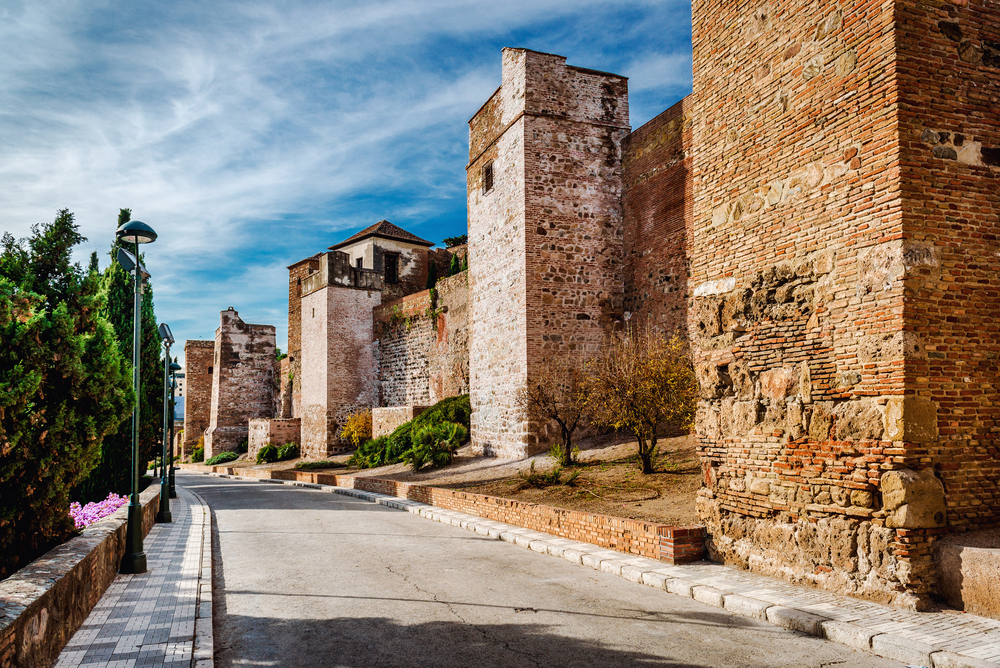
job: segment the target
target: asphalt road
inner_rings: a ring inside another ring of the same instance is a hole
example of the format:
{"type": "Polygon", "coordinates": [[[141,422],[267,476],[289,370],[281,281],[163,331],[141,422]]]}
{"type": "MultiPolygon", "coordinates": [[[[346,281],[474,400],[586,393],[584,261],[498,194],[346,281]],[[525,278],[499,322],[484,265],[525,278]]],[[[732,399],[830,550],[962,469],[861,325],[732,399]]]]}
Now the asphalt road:
{"type": "Polygon", "coordinates": [[[759,622],[584,567],[383,506],[339,495],[282,485],[237,481],[178,472],[178,483],[201,494],[213,510],[216,666],[457,667],[551,667],[568,666],[692,668],[786,666],[819,668],[824,666],[899,668],[900,664],[759,622]]]}

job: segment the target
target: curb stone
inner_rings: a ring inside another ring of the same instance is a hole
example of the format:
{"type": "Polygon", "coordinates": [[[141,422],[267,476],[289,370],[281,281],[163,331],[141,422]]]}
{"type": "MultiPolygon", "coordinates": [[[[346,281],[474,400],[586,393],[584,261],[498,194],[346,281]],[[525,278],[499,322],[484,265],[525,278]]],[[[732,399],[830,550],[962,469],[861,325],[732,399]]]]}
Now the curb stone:
{"type": "MultiPolygon", "coordinates": [[[[626,579],[724,609],[733,614],[766,621],[774,625],[844,645],[853,649],[870,652],[882,657],[925,668],[1000,668],[1000,664],[938,649],[931,645],[891,634],[871,631],[855,624],[833,620],[827,617],[733,593],[684,579],[685,570],[648,559],[628,559],[628,555],[577,542],[565,547],[552,542],[561,539],[534,531],[387,495],[325,485],[300,485],[356,498],[407,511],[422,517],[458,527],[537,552],[559,557],[576,564],[615,574],[626,579]]],[[[202,474],[253,482],[295,482],[262,479],[207,472],[202,474]]]]}
{"type": "Polygon", "coordinates": [[[196,498],[201,505],[204,515],[202,534],[201,557],[198,584],[198,597],[196,607],[194,641],[192,664],[193,668],[214,668],[213,600],[212,541],[212,523],[210,508],[203,498],[192,490],[187,490],[196,498]]]}

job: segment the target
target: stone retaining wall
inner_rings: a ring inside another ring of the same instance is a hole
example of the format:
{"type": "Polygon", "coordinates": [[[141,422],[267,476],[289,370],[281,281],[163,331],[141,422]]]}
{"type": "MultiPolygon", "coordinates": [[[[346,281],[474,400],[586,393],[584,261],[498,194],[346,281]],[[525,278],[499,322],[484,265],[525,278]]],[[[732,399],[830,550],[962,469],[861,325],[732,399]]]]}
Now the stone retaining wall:
{"type": "MultiPolygon", "coordinates": [[[[47,668],[52,665],[67,642],[81,625],[115,577],[125,549],[127,505],[110,516],[83,529],[82,534],[54,548],[0,583],[0,666],[7,668],[47,668]]],[[[141,494],[143,535],[147,534],[154,524],[159,502],[159,486],[152,486],[141,494]]]]}
{"type": "Polygon", "coordinates": [[[398,427],[412,420],[431,406],[393,406],[395,407],[376,408],[372,409],[372,438],[377,438],[381,436],[390,434],[398,427]]]}
{"type": "Polygon", "coordinates": [[[295,443],[300,445],[301,421],[298,417],[288,419],[255,419],[249,420],[248,453],[248,458],[254,460],[261,449],[269,444],[277,447],[289,443],[295,443]]]}
{"type": "MultiPolygon", "coordinates": [[[[705,530],[702,526],[673,526],[571,510],[461,491],[378,478],[285,470],[275,471],[218,466],[210,468],[213,472],[265,479],[293,480],[380,493],[416,501],[554,535],[563,538],[590,543],[604,548],[664,561],[671,564],[687,563],[701,559],[704,554],[705,530]]],[[[207,467],[191,465],[181,465],[186,468],[204,471],[207,467]]]]}

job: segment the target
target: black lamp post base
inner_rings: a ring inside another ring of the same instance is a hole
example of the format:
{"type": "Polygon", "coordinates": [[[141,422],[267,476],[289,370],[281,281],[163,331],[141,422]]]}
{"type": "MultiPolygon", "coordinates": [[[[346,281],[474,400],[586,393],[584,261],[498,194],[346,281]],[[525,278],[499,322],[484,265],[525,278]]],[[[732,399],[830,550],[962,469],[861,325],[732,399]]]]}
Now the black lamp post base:
{"type": "Polygon", "coordinates": [[[147,562],[145,552],[133,553],[124,555],[118,571],[123,574],[139,574],[147,572],[147,562]]]}
{"type": "MultiPolygon", "coordinates": [[[[126,551],[121,562],[119,572],[125,574],[138,574],[147,572],[147,562],[143,547],[142,518],[142,507],[137,503],[129,503],[128,510],[126,532],[126,551]]],[[[138,496],[133,495],[131,500],[136,501],[138,496]]]]}
{"type": "Polygon", "coordinates": [[[173,498],[171,499],[177,498],[177,494],[175,488],[171,487],[169,495],[169,498],[173,498]]]}
{"type": "Polygon", "coordinates": [[[172,516],[170,511],[158,511],[156,515],[156,523],[172,523],[172,516]]]}

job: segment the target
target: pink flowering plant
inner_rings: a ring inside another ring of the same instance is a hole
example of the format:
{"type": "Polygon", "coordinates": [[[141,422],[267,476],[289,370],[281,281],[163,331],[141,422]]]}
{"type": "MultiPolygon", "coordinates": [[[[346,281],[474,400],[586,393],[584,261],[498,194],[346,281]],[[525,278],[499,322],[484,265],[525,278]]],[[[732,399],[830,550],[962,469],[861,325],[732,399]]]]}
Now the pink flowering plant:
{"type": "Polygon", "coordinates": [[[70,516],[74,519],[76,528],[79,529],[87,526],[114,513],[120,507],[128,503],[128,497],[110,493],[106,499],[102,501],[89,503],[84,506],[77,502],[70,503],[70,516]]]}

